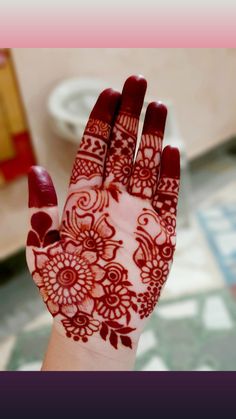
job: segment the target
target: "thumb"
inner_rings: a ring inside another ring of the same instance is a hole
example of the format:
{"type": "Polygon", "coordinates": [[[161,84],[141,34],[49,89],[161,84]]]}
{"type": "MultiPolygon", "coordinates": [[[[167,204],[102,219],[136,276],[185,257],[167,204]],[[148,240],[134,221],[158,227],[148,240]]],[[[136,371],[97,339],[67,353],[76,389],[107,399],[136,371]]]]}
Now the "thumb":
{"type": "Polygon", "coordinates": [[[50,176],[45,169],[39,166],[32,166],[28,174],[28,182],[29,200],[28,204],[29,208],[29,230],[27,238],[27,261],[31,272],[33,268],[32,248],[43,248],[60,240],[59,229],[59,218],[57,202],[57,197],[53,183],[50,176]]]}

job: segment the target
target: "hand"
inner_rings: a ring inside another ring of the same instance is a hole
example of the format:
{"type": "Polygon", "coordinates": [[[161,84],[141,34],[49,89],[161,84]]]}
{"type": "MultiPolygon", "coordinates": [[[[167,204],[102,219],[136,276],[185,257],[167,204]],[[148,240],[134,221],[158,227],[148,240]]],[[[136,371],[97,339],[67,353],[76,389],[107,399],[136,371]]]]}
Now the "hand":
{"type": "Polygon", "coordinates": [[[136,349],[138,341],[146,320],[154,309],[170,270],[175,246],[176,210],[179,186],[179,153],[177,149],[167,146],[162,152],[162,142],[167,111],[164,105],[156,102],[150,103],[147,109],[139,148],[136,159],[134,160],[139,118],[146,89],[145,78],[132,76],[126,80],[121,96],[110,88],[101,93],[90,115],[75,161],[70,182],[68,197],[64,208],[61,224],[59,220],[56,195],[50,176],[42,167],[32,167],[29,173],[29,187],[30,229],[27,241],[27,260],[30,271],[48,309],[55,319],[58,330],[71,340],[113,356],[113,352],[121,350],[128,351],[136,349]]]}

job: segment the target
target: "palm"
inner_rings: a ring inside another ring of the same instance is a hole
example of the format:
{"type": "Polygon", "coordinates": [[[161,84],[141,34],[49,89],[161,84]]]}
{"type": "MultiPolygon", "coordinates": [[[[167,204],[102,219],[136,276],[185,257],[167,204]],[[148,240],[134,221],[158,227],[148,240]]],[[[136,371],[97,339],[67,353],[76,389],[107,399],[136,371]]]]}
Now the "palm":
{"type": "Polygon", "coordinates": [[[91,149],[96,149],[101,156],[105,151],[99,142],[104,134],[107,138],[109,130],[105,124],[98,123],[98,127],[94,128],[94,118],[90,118],[75,164],[72,174],[70,189],[59,230],[54,229],[54,207],[47,210],[33,211],[31,218],[31,230],[28,237],[28,263],[34,279],[50,312],[56,317],[63,326],[68,337],[85,342],[93,335],[99,335],[116,349],[121,345],[132,348],[132,342],[137,341],[141,332],[145,318],[151,314],[159,297],[161,289],[168,275],[175,245],[175,212],[178,189],[178,176],[161,176],[154,195],[153,190],[160,161],[160,134],[143,135],[139,153],[131,174],[134,146],[134,138],[137,133],[123,133],[114,126],[110,149],[105,162],[105,156],[102,164],[106,166],[105,181],[101,182],[101,164],[92,155],[91,149]],[[91,140],[91,133],[96,131],[99,139],[91,140]],[[85,155],[92,156],[86,163],[85,155]],[[120,146],[123,153],[116,153],[120,146]],[[115,142],[118,147],[112,147],[115,142]]]}

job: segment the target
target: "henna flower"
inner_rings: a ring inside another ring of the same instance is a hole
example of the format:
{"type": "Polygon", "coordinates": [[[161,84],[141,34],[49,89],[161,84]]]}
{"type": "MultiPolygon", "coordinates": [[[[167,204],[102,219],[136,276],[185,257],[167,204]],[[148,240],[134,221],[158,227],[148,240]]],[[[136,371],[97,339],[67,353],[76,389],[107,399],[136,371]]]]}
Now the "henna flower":
{"type": "Polygon", "coordinates": [[[74,340],[77,341],[81,339],[83,342],[87,342],[88,338],[88,336],[92,336],[91,335],[99,330],[100,322],[89,315],[87,313],[79,312],[72,318],[67,318],[62,320],[62,323],[66,330],[66,336],[70,338],[73,337],[74,340]]]}
{"type": "Polygon", "coordinates": [[[114,227],[109,224],[107,220],[108,214],[104,214],[95,221],[94,215],[88,214],[78,216],[76,207],[73,207],[71,212],[67,211],[65,220],[63,220],[63,228],[61,234],[62,238],[71,240],[76,243],[77,252],[91,263],[96,262],[100,258],[107,261],[114,259],[118,248],[122,243],[122,241],[111,240],[115,233],[114,227]]]}
{"type": "Polygon", "coordinates": [[[118,319],[127,313],[127,311],[131,304],[131,295],[128,289],[119,284],[117,285],[113,285],[105,288],[105,295],[97,301],[96,309],[99,314],[104,318],[109,320],[118,319]]]}
{"type": "Polygon", "coordinates": [[[104,266],[105,273],[102,283],[104,286],[108,286],[113,284],[117,284],[125,280],[127,280],[127,270],[118,263],[112,262],[104,266]]]}
{"type": "Polygon", "coordinates": [[[92,311],[94,304],[93,298],[103,296],[103,287],[97,282],[102,279],[105,274],[104,269],[97,264],[92,265],[83,257],[77,254],[75,249],[69,242],[63,249],[61,245],[56,244],[45,251],[34,251],[35,257],[35,269],[33,277],[40,290],[40,292],[50,312],[54,315],[60,312],[65,315],[70,317],[74,316],[78,309],[88,312],[92,311]]]}
{"type": "Polygon", "coordinates": [[[148,283],[151,281],[160,282],[158,283],[163,283],[168,274],[169,270],[168,263],[162,260],[157,260],[155,259],[151,261],[147,261],[145,265],[142,268],[141,274],[142,282],[144,283],[148,283]]]}
{"type": "Polygon", "coordinates": [[[131,174],[132,161],[128,158],[123,158],[125,159],[121,159],[115,163],[112,169],[112,171],[116,180],[124,185],[127,184],[129,178],[131,174]]]}
{"type": "Polygon", "coordinates": [[[134,185],[138,188],[142,187],[143,188],[149,187],[152,188],[155,186],[157,173],[156,172],[156,166],[154,161],[150,161],[149,159],[145,158],[144,160],[140,160],[134,169],[133,178],[134,185]]]}

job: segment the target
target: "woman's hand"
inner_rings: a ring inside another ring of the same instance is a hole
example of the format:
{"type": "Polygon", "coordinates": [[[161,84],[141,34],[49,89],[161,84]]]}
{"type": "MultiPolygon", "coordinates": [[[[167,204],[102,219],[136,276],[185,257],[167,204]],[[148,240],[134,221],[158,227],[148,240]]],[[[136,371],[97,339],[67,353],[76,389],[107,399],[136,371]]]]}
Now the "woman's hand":
{"type": "Polygon", "coordinates": [[[47,307],[54,318],[56,330],[68,340],[74,342],[73,347],[82,347],[113,359],[118,359],[121,352],[123,357],[130,351],[135,352],[140,335],[147,319],[154,309],[170,270],[175,246],[176,209],[178,197],[180,168],[178,149],[167,146],[162,152],[162,142],[167,111],[164,105],[156,102],[150,103],[147,109],[140,143],[136,159],[134,158],[136,145],[139,118],[146,89],[145,78],[133,76],[126,81],[121,95],[110,88],[101,93],[90,115],[75,161],[61,223],[59,223],[56,193],[49,174],[42,167],[32,167],[29,174],[30,229],[27,241],[27,260],[29,269],[47,307]]]}

